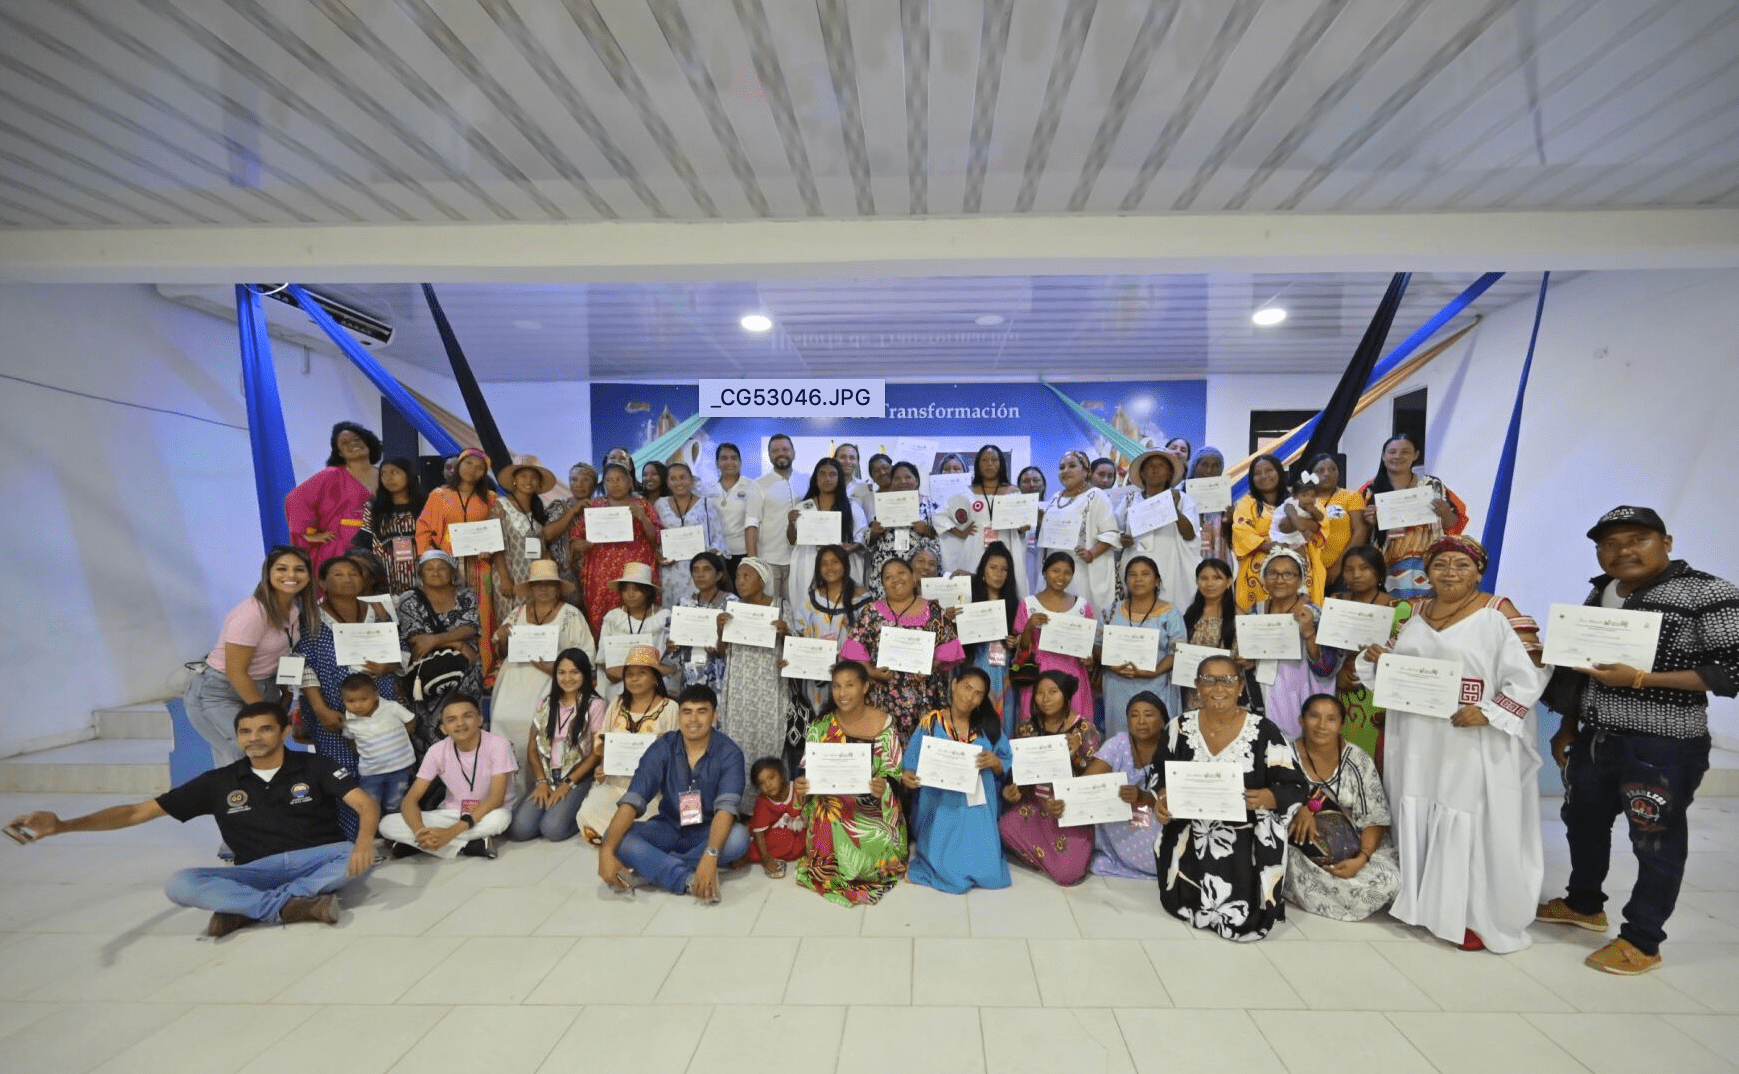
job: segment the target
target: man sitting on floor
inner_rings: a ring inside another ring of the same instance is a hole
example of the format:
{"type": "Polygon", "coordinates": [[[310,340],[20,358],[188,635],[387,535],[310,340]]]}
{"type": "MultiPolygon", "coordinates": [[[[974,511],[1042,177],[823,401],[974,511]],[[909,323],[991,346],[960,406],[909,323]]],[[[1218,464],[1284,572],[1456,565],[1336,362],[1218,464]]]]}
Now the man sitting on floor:
{"type": "Polygon", "coordinates": [[[213,911],[206,933],[215,939],[252,923],[337,922],[340,907],[334,892],[370,868],[379,813],[376,802],[360,788],[355,774],[312,752],[285,751],[282,740],[289,721],[274,702],[258,702],[242,706],[233,722],[242,760],[204,773],[152,800],[114,807],[64,821],[51,812],[35,812],[15,818],[9,830],[25,841],[67,832],[116,830],[168,815],[182,822],[207,814],[214,817],[223,840],[236,853],[234,866],[186,869],[173,874],[166,886],[167,898],[180,905],[213,911]],[[360,818],[355,843],[343,839],[337,819],[340,801],[360,818]]]}
{"type": "Polygon", "coordinates": [[[704,902],[717,902],[720,896],[718,869],[739,859],[749,847],[748,833],[734,818],[745,786],[744,759],[739,746],[713,727],[717,711],[717,694],[708,685],[690,685],[679,695],[678,730],[663,734],[646,750],[606,832],[599,860],[599,875],[611,888],[631,892],[635,876],[670,892],[692,895],[704,902]],[[653,797],[659,797],[658,813],[641,825],[634,822],[653,797]]]}
{"type": "Polygon", "coordinates": [[[380,832],[410,854],[420,850],[448,860],[460,855],[496,858],[498,839],[511,822],[513,803],[510,798],[512,778],[518,767],[513,748],[502,736],[483,730],[481,713],[475,699],[455,693],[442,708],[440,728],[446,737],[428,749],[413,783],[403,798],[399,814],[384,818],[380,832]],[[421,811],[420,801],[436,778],[440,778],[447,793],[440,810],[421,811]]]}

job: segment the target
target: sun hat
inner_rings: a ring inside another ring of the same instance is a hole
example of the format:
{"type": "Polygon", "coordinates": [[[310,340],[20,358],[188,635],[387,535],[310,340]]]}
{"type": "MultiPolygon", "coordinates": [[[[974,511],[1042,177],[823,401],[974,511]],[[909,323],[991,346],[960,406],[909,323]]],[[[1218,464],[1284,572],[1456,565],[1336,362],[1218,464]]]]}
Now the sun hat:
{"type": "Polygon", "coordinates": [[[610,584],[619,588],[622,584],[633,583],[647,586],[655,590],[661,589],[651,566],[640,562],[628,562],[623,568],[622,576],[612,580],[610,584]]]}
{"type": "Polygon", "coordinates": [[[529,566],[527,575],[522,585],[528,585],[538,583],[550,583],[559,584],[565,592],[572,594],[576,588],[573,582],[560,576],[557,565],[554,560],[540,559],[532,562],[529,566]]]}
{"type": "Polygon", "coordinates": [[[557,479],[553,472],[541,465],[540,461],[536,455],[519,455],[514,457],[511,463],[500,470],[497,475],[498,480],[504,488],[510,488],[516,474],[523,469],[531,469],[538,473],[540,480],[540,487],[536,490],[538,494],[547,493],[557,485],[557,479]]]}

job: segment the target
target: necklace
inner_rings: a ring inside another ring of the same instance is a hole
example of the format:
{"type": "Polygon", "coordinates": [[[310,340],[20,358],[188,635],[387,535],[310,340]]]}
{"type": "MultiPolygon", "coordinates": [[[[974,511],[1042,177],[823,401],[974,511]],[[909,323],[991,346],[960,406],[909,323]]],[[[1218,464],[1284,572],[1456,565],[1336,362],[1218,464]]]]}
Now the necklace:
{"type": "Polygon", "coordinates": [[[1481,596],[1480,592],[1476,589],[1446,614],[1432,614],[1438,612],[1438,602],[1436,598],[1432,598],[1430,610],[1421,612],[1422,616],[1434,630],[1441,630],[1458,619],[1462,612],[1481,596]]]}
{"type": "MultiPolygon", "coordinates": [[[[1156,592],[1151,599],[1147,610],[1134,625],[1139,626],[1144,625],[1155,611],[1159,602],[1156,592]]],[[[1133,618],[1133,599],[1124,602],[1130,618],[1133,618]]]]}
{"type": "Polygon", "coordinates": [[[553,606],[547,614],[538,613],[534,604],[529,603],[525,606],[528,620],[534,625],[546,625],[559,613],[560,604],[553,606]]]}
{"type": "Polygon", "coordinates": [[[1338,766],[1339,754],[1334,755],[1334,764],[1325,765],[1315,755],[1309,743],[1300,739],[1300,753],[1309,770],[1306,774],[1313,782],[1320,783],[1330,782],[1338,766]],[[1323,773],[1320,777],[1315,773],[1323,773]]]}
{"type": "Polygon", "coordinates": [[[359,601],[357,602],[359,613],[356,618],[352,618],[341,614],[329,598],[322,602],[324,607],[331,616],[339,622],[345,624],[357,624],[365,621],[367,614],[367,608],[359,601]]]}
{"type": "MultiPolygon", "coordinates": [[[[896,621],[900,620],[910,613],[911,611],[921,599],[921,594],[913,596],[911,600],[906,604],[904,608],[895,612],[895,617],[896,621]]],[[[891,600],[888,604],[890,611],[894,610],[891,600]]]]}

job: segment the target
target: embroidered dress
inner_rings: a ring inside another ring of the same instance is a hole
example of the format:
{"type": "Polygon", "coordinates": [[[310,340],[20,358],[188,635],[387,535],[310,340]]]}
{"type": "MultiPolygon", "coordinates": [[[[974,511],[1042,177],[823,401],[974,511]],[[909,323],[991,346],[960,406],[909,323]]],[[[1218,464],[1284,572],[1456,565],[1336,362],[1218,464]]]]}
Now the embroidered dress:
{"type": "MultiPolygon", "coordinates": [[[[317,685],[324,704],[341,714],[345,712],[340,684],[353,672],[367,670],[361,666],[343,666],[337,664],[332,626],[339,622],[325,607],[320,607],[318,632],[302,638],[292,650],[306,660],[303,689],[317,685]]],[[[344,736],[342,728],[336,730],[328,729],[309,711],[304,711],[304,722],[313,736],[315,752],[354,773],[358,770],[359,758],[352,740],[344,736]]],[[[376,689],[383,700],[398,700],[396,678],[390,673],[375,678],[376,689]]],[[[348,806],[340,804],[339,820],[347,838],[355,839],[359,819],[348,806]]],[[[361,622],[380,622],[385,618],[375,605],[364,604],[365,614],[361,622]]]]}
{"type": "MultiPolygon", "coordinates": [[[[530,561],[526,555],[525,542],[527,538],[539,538],[541,547],[541,527],[529,513],[521,511],[511,497],[503,496],[496,499],[492,512],[502,523],[507,573],[514,586],[514,596],[499,601],[497,609],[498,622],[504,622],[529,599],[529,594],[522,591],[521,586],[528,574],[530,561]]],[[[547,554],[538,558],[548,558],[547,554]]]]}
{"type": "MultiPolygon", "coordinates": [[[[477,595],[470,590],[455,586],[453,607],[445,612],[436,611],[421,590],[414,589],[401,595],[397,603],[397,618],[401,647],[408,652],[411,638],[420,634],[441,635],[465,626],[477,627],[479,623],[477,595]]],[[[414,737],[419,756],[443,737],[439,729],[440,711],[447,698],[459,691],[475,699],[483,694],[481,663],[468,662],[463,675],[444,684],[440,689],[422,697],[408,696],[402,702],[419,716],[417,733],[414,737]]],[[[483,639],[474,637],[469,644],[476,645],[483,639]]],[[[448,652],[458,652],[455,647],[448,652]]]]}
{"type": "MultiPolygon", "coordinates": [[[[451,543],[447,528],[456,523],[483,521],[490,518],[495,495],[487,492],[464,497],[451,487],[440,487],[430,494],[417,525],[418,554],[437,548],[451,553],[451,543]]],[[[469,588],[475,597],[482,667],[481,672],[483,684],[493,684],[495,663],[492,647],[487,643],[500,621],[497,615],[493,579],[493,565],[490,556],[469,556],[458,559],[460,569],[455,580],[459,586],[469,588]]]]}
{"type": "MultiPolygon", "coordinates": [[[[1201,559],[1199,541],[1182,537],[1176,521],[1144,534],[1130,533],[1135,543],[1120,553],[1117,577],[1121,580],[1124,568],[1133,557],[1146,556],[1154,561],[1159,575],[1159,595],[1163,601],[1186,608],[1195,595],[1195,574],[1201,559]]],[[[1177,508],[1179,516],[1193,521],[1197,513],[1195,502],[1186,494],[1179,494],[1177,508]]],[[[1120,528],[1128,530],[1127,518],[1130,507],[1143,500],[1133,493],[1119,513],[1120,528]]],[[[1172,496],[1172,489],[1167,489],[1155,495],[1172,496]]]]}
{"type": "MultiPolygon", "coordinates": [[[[633,518],[634,539],[630,541],[591,545],[582,557],[577,574],[587,618],[595,633],[601,636],[605,616],[612,610],[620,607],[622,602],[613,580],[622,577],[624,568],[631,562],[643,563],[657,570],[660,527],[654,508],[638,497],[630,497],[644,507],[651,522],[650,528],[634,513],[633,518]]],[[[585,517],[583,509],[573,523],[569,536],[570,540],[585,540],[585,517]]],[[[605,496],[599,496],[589,506],[595,508],[616,506],[605,496]]]]}
{"type": "MultiPolygon", "coordinates": [[[[1089,870],[1096,875],[1152,880],[1157,877],[1153,845],[1155,835],[1151,811],[1146,811],[1146,825],[1129,822],[1095,825],[1095,847],[1089,870]]],[[[1150,781],[1151,764],[1139,767],[1135,764],[1132,744],[1127,733],[1119,733],[1105,741],[1097,752],[1097,759],[1109,765],[1113,771],[1123,773],[1131,786],[1146,788],[1150,781]]],[[[1160,761],[1163,747],[1156,742],[1152,762],[1160,761]]]]}
{"type": "MultiPolygon", "coordinates": [[[[1025,863],[1044,872],[1059,885],[1070,886],[1081,883],[1087,875],[1094,844],[1094,825],[1066,826],[1045,812],[1044,807],[1052,798],[1051,783],[1020,786],[1021,799],[1006,808],[999,822],[1003,843],[1025,863]]],[[[1071,766],[1075,776],[1081,775],[1097,752],[1100,738],[1090,719],[1075,714],[1058,734],[1079,734],[1079,739],[1071,754],[1071,766]]],[[[1047,734],[1033,726],[1031,721],[1024,721],[1016,728],[1015,737],[1022,738],[1047,734]]]]}
{"type": "Polygon", "coordinates": [[[664,656],[668,634],[669,612],[659,608],[653,608],[640,618],[631,617],[625,608],[618,606],[604,616],[600,633],[597,637],[598,671],[599,684],[607,702],[612,702],[625,691],[623,682],[610,682],[602,666],[606,651],[605,639],[614,636],[627,636],[631,639],[630,646],[650,646],[661,655],[661,662],[668,664],[670,659],[664,656]]]}
{"type": "Polygon", "coordinates": [[[1267,594],[1258,574],[1266,553],[1258,551],[1263,542],[1270,540],[1270,529],[1275,517],[1274,508],[1258,501],[1252,495],[1246,495],[1234,503],[1232,539],[1238,573],[1234,583],[1234,595],[1239,612],[1248,612],[1257,602],[1266,598],[1267,594]]]}
{"type": "MultiPolygon", "coordinates": [[[[1127,709],[1130,699],[1142,691],[1153,691],[1166,705],[1165,715],[1168,719],[1181,712],[1179,692],[1169,672],[1153,679],[1126,677],[1102,668],[1102,687],[1105,733],[1109,736],[1127,732],[1127,709]]],[[[1181,612],[1162,600],[1137,618],[1130,618],[1127,601],[1120,602],[1103,618],[1106,625],[1133,627],[1155,631],[1160,634],[1158,658],[1162,663],[1187,636],[1181,612]]]]}
{"type": "MultiPolygon", "coordinates": [[[[803,604],[791,609],[792,617],[788,624],[793,636],[835,642],[837,651],[857,619],[873,598],[861,589],[854,592],[851,607],[846,606],[842,596],[839,603],[814,590],[807,591],[803,604]]],[[[787,754],[794,761],[799,754],[815,715],[827,704],[831,687],[829,682],[794,679],[787,680],[791,690],[793,703],[790,726],[787,737],[787,754]]]]}
{"type": "MultiPolygon", "coordinates": [[[[627,697],[619,697],[609,705],[602,729],[594,736],[592,749],[603,748],[605,732],[624,732],[657,736],[677,729],[678,703],[672,698],[656,698],[645,713],[630,713],[626,706],[627,697]]],[[[601,766],[596,771],[592,786],[578,812],[577,819],[582,830],[589,828],[602,837],[612,820],[621,798],[631,784],[633,776],[605,776],[601,766]]],[[[642,814],[643,819],[658,815],[659,798],[654,796],[642,814]]]]}
{"type": "MultiPolygon", "coordinates": [[[[938,538],[921,535],[911,527],[885,529],[879,537],[871,539],[867,525],[860,531],[859,538],[864,545],[867,555],[864,585],[876,599],[883,596],[881,577],[882,568],[890,559],[899,558],[909,561],[919,550],[928,550],[941,561],[941,547],[938,538]]],[[[919,515],[922,522],[934,525],[935,505],[920,495],[919,500],[919,515]]]]}
{"type": "MultiPolygon", "coordinates": [[[[881,627],[888,626],[931,631],[936,637],[934,660],[946,669],[964,661],[965,653],[958,640],[953,622],[945,618],[937,602],[919,598],[904,615],[897,615],[885,600],[873,601],[859,616],[842,647],[842,657],[874,666],[879,651],[881,627]]],[[[945,707],[949,694],[946,674],[931,674],[894,672],[890,681],[884,683],[872,679],[866,698],[866,705],[888,712],[901,739],[908,738],[925,712],[945,707]]]]}
{"type": "Polygon", "coordinates": [[[407,506],[394,508],[376,519],[373,503],[364,507],[361,526],[356,535],[353,546],[369,551],[386,566],[389,591],[395,598],[416,585],[415,565],[418,554],[416,537],[417,515],[407,506]]]}
{"type": "MultiPolygon", "coordinates": [[[[762,757],[785,757],[790,690],[778,667],[782,645],[778,639],[772,648],[735,643],[726,643],[724,690],[720,698],[718,725],[741,749],[745,768],[745,784],[739,808],[740,813],[751,814],[760,791],[747,776],[749,767],[762,757]]],[[[783,601],[775,599],[776,619],[789,624],[788,613],[783,601]]],[[[731,612],[741,602],[733,595],[728,597],[724,611],[731,612]]]]}
{"type": "MultiPolygon", "coordinates": [[[[1382,750],[1384,731],[1376,725],[1376,717],[1383,712],[1374,703],[1370,685],[1362,682],[1350,690],[1336,690],[1337,696],[1347,711],[1343,729],[1343,739],[1359,748],[1374,759],[1380,772],[1383,763],[1382,750]]],[[[1412,616],[1412,604],[1406,601],[1398,601],[1393,605],[1394,613],[1391,631],[1392,639],[1412,616]]],[[[1358,654],[1344,654],[1346,659],[1356,660],[1358,654]]]]}
{"type": "MultiPolygon", "coordinates": [[[[1464,502],[1439,479],[1427,474],[1415,472],[1416,484],[1426,484],[1433,488],[1439,497],[1454,506],[1457,518],[1454,525],[1445,527],[1439,523],[1411,526],[1397,530],[1372,532],[1371,542],[1382,548],[1390,570],[1385,587],[1396,599],[1409,599],[1428,596],[1432,589],[1425,576],[1423,554],[1430,546],[1445,535],[1461,534],[1469,520],[1464,502]]],[[[1375,503],[1370,481],[1359,489],[1359,495],[1375,503]]]]}
{"type": "MultiPolygon", "coordinates": [[[[963,793],[921,786],[914,796],[914,831],[909,876],[911,882],[958,895],[976,887],[995,889],[1009,887],[1011,880],[1008,864],[1002,852],[997,812],[998,779],[993,769],[980,771],[984,802],[969,806],[963,793]]],[[[924,737],[931,736],[955,742],[946,713],[933,711],[924,716],[905,748],[902,767],[916,772],[924,737]]],[[[1006,775],[1012,768],[1012,755],[1007,736],[1000,736],[994,744],[981,735],[968,741],[996,754],[1006,775]]]]}
{"type": "Polygon", "coordinates": [[[1163,754],[1154,765],[1149,789],[1157,795],[1164,787],[1164,761],[1213,761],[1234,763],[1243,770],[1246,789],[1268,788],[1273,791],[1278,808],[1251,811],[1241,822],[1175,819],[1164,825],[1154,846],[1164,910],[1197,927],[1236,941],[1261,940],[1286,915],[1282,887],[1286,873],[1287,827],[1291,812],[1306,798],[1306,782],[1296,766],[1291,746],[1272,722],[1247,712],[1242,730],[1216,754],[1210,752],[1199,728],[1199,712],[1191,710],[1167,725],[1163,754]]]}
{"type": "MultiPolygon", "coordinates": [[[[708,550],[723,548],[723,537],[713,501],[698,493],[691,493],[691,501],[686,510],[679,511],[674,497],[666,496],[656,502],[655,509],[661,530],[688,527],[700,527],[708,550]]],[[[675,606],[695,594],[695,588],[689,564],[686,560],[659,567],[662,590],[661,601],[667,606],[675,606]]]]}
{"type": "MultiPolygon", "coordinates": [[[[1090,607],[1103,608],[1112,605],[1116,590],[1116,557],[1111,554],[1099,555],[1090,563],[1076,553],[1076,548],[1090,549],[1099,541],[1116,548],[1120,546],[1121,537],[1114,509],[1102,490],[1090,487],[1072,497],[1059,491],[1045,507],[1043,521],[1054,522],[1060,515],[1073,519],[1076,544],[1068,547],[1042,546],[1040,561],[1056,550],[1068,553],[1074,561],[1075,572],[1067,591],[1084,599],[1090,607]]],[[[1034,587],[1043,588],[1041,578],[1033,578],[1034,587]]]]}
{"type": "Polygon", "coordinates": [[[871,747],[871,775],[888,781],[880,795],[839,796],[811,795],[804,802],[804,820],[807,832],[806,852],[796,869],[796,883],[842,906],[868,905],[879,901],[905,874],[909,838],[896,791],[900,781],[900,742],[891,720],[871,739],[857,739],[846,735],[833,714],[820,718],[811,729],[807,741],[829,743],[868,742],[871,747]]]}
{"type": "MultiPolygon", "coordinates": [[[[1093,715],[1094,699],[1084,662],[1080,658],[1039,649],[1038,644],[1042,627],[1035,631],[1032,638],[1033,654],[1040,673],[1051,670],[1059,670],[1075,678],[1078,687],[1071,701],[1071,710],[1091,721],[1093,715]]],[[[1094,618],[1093,605],[1078,597],[1073,606],[1065,612],[1051,612],[1040,603],[1038,595],[1030,595],[1022,601],[1015,620],[1015,632],[1019,634],[1024,631],[1028,622],[1034,615],[1042,613],[1048,616],[1074,615],[1090,619],[1094,618]]],[[[1022,691],[1020,708],[1022,722],[1030,712],[1032,687],[1022,691]]]]}
{"type": "Polygon", "coordinates": [[[291,490],[285,497],[284,508],[292,544],[310,551],[313,575],[317,578],[322,563],[341,555],[349,549],[356,534],[363,524],[363,513],[374,493],[343,465],[325,467],[291,490]],[[310,544],[306,538],[309,532],[334,534],[332,539],[318,545],[310,544]]]}
{"type": "MultiPolygon", "coordinates": [[[[1319,646],[1319,656],[1313,660],[1308,657],[1308,650],[1300,637],[1301,658],[1258,662],[1273,665],[1273,683],[1261,686],[1266,717],[1277,724],[1289,741],[1301,733],[1300,720],[1304,701],[1315,693],[1333,694],[1336,690],[1335,673],[1344,654],[1341,650],[1319,646]]],[[[1315,604],[1304,602],[1314,621],[1320,621],[1321,611],[1315,604]]],[[[1267,600],[1256,605],[1251,614],[1266,614],[1267,600]]]]}
{"type": "MultiPolygon", "coordinates": [[[[1354,877],[1344,879],[1334,876],[1293,845],[1287,859],[1287,897],[1292,903],[1307,912],[1335,920],[1360,921],[1392,902],[1400,886],[1399,859],[1392,835],[1386,835],[1372,856],[1354,877]]],[[[1325,809],[1340,810],[1356,829],[1392,824],[1380,776],[1371,757],[1358,747],[1343,744],[1335,771],[1324,780],[1307,779],[1311,796],[1321,795],[1325,809]]]]}

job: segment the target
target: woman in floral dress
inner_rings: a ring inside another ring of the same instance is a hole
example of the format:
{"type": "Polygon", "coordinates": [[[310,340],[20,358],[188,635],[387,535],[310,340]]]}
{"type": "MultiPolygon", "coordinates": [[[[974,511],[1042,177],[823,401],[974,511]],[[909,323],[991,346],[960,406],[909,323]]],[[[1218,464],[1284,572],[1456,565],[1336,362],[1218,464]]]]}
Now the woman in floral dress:
{"type": "MultiPolygon", "coordinates": [[[[1004,844],[1028,865],[1041,870],[1060,885],[1070,886],[1081,883],[1087,875],[1094,844],[1094,830],[1091,825],[1065,826],[1060,820],[1063,802],[1053,797],[1051,784],[1017,785],[1011,782],[1002,792],[1004,800],[1011,803],[998,822],[1004,844]]],[[[1091,719],[1071,710],[1071,697],[1084,688],[1063,671],[1043,671],[1032,692],[1031,716],[1017,727],[1015,738],[1062,735],[1067,741],[1073,775],[1084,775],[1100,744],[1100,736],[1091,719]]]]}

